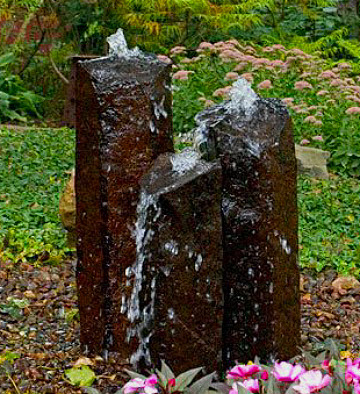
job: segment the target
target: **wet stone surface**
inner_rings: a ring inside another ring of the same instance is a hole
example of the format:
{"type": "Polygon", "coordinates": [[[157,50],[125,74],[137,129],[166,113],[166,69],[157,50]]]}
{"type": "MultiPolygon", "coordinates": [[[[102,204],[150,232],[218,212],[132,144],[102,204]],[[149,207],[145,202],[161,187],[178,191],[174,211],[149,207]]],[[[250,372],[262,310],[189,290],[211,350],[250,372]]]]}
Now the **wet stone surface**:
{"type": "Polygon", "coordinates": [[[136,258],[135,240],[133,235],[136,219],[136,207],[139,197],[139,180],[161,153],[173,151],[170,79],[170,67],[151,56],[142,55],[138,57],[109,57],[76,63],[76,124],[77,132],[76,175],[78,258],[77,278],[81,324],[81,343],[91,352],[99,353],[102,351],[115,350],[126,357],[128,350],[123,340],[126,334],[127,319],[125,315],[120,313],[121,300],[126,288],[125,269],[133,264],[136,258]]]}
{"type": "Polygon", "coordinates": [[[273,358],[288,359],[296,354],[300,338],[300,320],[299,277],[297,256],[296,164],[291,120],[285,107],[277,100],[259,98],[245,86],[238,86],[230,100],[206,110],[197,116],[196,142],[205,157],[220,157],[223,173],[223,195],[222,199],[224,260],[224,360],[227,368],[234,359],[244,363],[258,355],[265,361],[273,358]]]}
{"type": "Polygon", "coordinates": [[[123,300],[123,312],[131,322],[127,335],[132,350],[131,361],[134,367],[141,369],[152,364],[157,366],[163,358],[177,374],[202,364],[207,371],[220,370],[221,364],[223,304],[222,285],[222,237],[221,214],[221,167],[218,162],[210,163],[199,161],[198,155],[193,151],[186,151],[179,154],[166,154],[159,157],[151,169],[141,180],[141,198],[138,205],[138,219],[136,229],[137,251],[136,263],[127,273],[129,286],[132,290],[131,297],[123,300]]]}

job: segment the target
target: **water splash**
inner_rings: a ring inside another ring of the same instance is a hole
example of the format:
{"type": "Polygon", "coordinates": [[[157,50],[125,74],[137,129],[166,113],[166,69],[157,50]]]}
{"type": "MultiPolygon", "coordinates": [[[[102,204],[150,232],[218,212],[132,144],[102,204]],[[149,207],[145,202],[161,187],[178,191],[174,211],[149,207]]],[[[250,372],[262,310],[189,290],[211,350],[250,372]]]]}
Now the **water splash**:
{"type": "Polygon", "coordinates": [[[231,110],[237,110],[240,106],[244,111],[246,116],[252,115],[256,108],[255,102],[260,98],[254,91],[251,87],[251,84],[243,78],[239,78],[232,86],[232,88],[229,93],[230,99],[228,103],[227,108],[231,110]]]}
{"type": "Polygon", "coordinates": [[[119,28],[116,33],[112,35],[107,38],[107,41],[109,45],[109,56],[112,57],[127,57],[125,58],[142,55],[141,54],[141,52],[138,47],[132,48],[134,49],[129,49],[122,29],[120,28],[119,28]]]}
{"type": "Polygon", "coordinates": [[[175,172],[179,175],[181,175],[191,170],[195,167],[198,162],[200,157],[198,153],[198,152],[195,151],[190,149],[186,149],[184,150],[178,154],[172,155],[171,159],[172,169],[175,172]]]}

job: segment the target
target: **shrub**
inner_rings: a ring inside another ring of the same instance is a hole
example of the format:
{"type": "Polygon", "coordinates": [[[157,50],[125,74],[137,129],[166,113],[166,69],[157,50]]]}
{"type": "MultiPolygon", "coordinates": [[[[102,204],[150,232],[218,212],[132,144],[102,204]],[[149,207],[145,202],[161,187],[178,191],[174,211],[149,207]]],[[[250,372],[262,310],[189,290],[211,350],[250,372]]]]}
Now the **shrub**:
{"type": "Polygon", "coordinates": [[[10,64],[15,61],[15,57],[13,53],[6,53],[0,57],[0,122],[11,120],[15,120],[23,122],[27,120],[26,116],[32,116],[41,117],[39,110],[39,106],[42,101],[41,97],[30,91],[25,88],[23,83],[18,76],[10,74],[7,69],[10,64]]]}

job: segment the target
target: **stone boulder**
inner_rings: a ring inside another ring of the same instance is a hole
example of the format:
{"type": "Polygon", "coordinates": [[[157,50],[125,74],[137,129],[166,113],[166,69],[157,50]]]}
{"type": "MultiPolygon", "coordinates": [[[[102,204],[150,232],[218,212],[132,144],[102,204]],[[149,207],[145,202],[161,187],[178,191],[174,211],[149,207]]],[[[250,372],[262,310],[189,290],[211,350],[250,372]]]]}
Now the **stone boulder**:
{"type": "Polygon", "coordinates": [[[298,145],[295,145],[295,150],[297,162],[298,173],[307,175],[314,178],[327,179],[329,178],[329,174],[327,170],[327,161],[330,156],[330,152],[314,148],[306,147],[298,145]]]}
{"type": "Polygon", "coordinates": [[[76,213],[75,190],[75,172],[74,168],[71,172],[71,175],[60,198],[59,205],[59,213],[61,221],[64,227],[68,231],[67,235],[68,245],[70,247],[76,247],[76,213]]]}

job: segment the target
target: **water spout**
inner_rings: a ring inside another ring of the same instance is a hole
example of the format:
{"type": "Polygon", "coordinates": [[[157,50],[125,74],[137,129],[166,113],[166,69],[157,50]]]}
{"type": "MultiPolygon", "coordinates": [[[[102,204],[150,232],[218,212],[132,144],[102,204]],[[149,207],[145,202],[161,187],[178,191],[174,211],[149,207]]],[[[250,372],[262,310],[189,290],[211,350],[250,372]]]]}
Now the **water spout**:
{"type": "Polygon", "coordinates": [[[243,78],[240,78],[233,84],[229,94],[230,96],[230,100],[227,107],[231,110],[237,110],[238,108],[242,108],[247,116],[252,114],[256,108],[255,103],[259,98],[259,97],[254,91],[251,87],[251,84],[243,78]]]}
{"type": "Polygon", "coordinates": [[[129,49],[122,29],[120,28],[119,28],[116,33],[112,35],[107,38],[107,41],[109,45],[109,53],[108,53],[110,57],[122,57],[129,58],[127,57],[137,56],[141,54],[141,52],[138,47],[132,48],[134,49],[129,49]]]}

